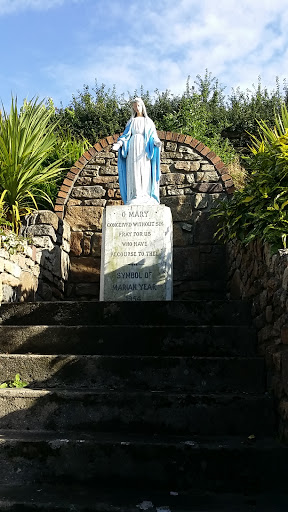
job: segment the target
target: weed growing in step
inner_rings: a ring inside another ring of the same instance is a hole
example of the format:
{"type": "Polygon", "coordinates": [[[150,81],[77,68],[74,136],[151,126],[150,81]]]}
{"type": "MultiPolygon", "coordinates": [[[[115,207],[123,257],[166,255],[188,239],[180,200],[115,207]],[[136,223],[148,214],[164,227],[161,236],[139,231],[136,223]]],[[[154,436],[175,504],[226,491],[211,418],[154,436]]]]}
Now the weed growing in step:
{"type": "Polygon", "coordinates": [[[23,388],[27,386],[29,384],[26,382],[21,380],[20,374],[16,374],[14,380],[8,380],[4,382],[0,385],[0,388],[23,388]]]}

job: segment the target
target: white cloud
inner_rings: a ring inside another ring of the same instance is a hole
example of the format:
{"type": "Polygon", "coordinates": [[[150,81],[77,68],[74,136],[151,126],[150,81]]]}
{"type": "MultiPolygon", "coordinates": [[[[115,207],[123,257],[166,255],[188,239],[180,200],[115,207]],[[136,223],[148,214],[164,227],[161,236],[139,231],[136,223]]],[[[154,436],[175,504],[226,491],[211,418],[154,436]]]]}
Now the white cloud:
{"type": "Polygon", "coordinates": [[[283,0],[240,0],[204,0],[200,3],[194,0],[150,0],[143,3],[138,0],[128,3],[121,11],[118,0],[110,0],[106,38],[100,30],[101,25],[105,27],[105,6],[101,2],[90,9],[91,21],[86,27],[81,62],[74,65],[55,62],[45,68],[50,78],[55,80],[71,93],[82,87],[83,83],[93,84],[95,78],[109,86],[116,84],[117,92],[132,92],[142,84],[145,90],[168,89],[175,93],[183,92],[188,75],[192,76],[192,82],[197,73],[203,75],[207,67],[229,90],[231,86],[247,87],[257,82],[258,75],[262,76],[264,85],[275,86],[275,75],[282,77],[286,64],[285,50],[288,46],[287,24],[288,20],[288,12],[283,0]]]}

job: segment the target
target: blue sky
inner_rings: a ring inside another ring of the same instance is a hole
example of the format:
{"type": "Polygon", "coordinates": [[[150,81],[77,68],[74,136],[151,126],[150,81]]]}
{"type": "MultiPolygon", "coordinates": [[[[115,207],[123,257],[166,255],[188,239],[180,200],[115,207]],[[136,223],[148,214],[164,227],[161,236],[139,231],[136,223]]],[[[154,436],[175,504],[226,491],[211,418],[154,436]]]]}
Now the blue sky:
{"type": "Polygon", "coordinates": [[[10,105],[11,91],[21,101],[26,97],[52,97],[57,106],[68,104],[74,94],[86,84],[93,87],[95,79],[110,88],[115,84],[118,93],[132,92],[142,86],[149,91],[170,89],[174,94],[183,92],[189,74],[192,84],[197,74],[204,75],[206,67],[225,86],[228,94],[232,87],[251,88],[261,74],[264,86],[274,89],[276,75],[282,80],[288,76],[288,9],[285,1],[280,0],[152,0],[0,0],[0,32],[1,44],[0,97],[6,107],[10,105]]]}

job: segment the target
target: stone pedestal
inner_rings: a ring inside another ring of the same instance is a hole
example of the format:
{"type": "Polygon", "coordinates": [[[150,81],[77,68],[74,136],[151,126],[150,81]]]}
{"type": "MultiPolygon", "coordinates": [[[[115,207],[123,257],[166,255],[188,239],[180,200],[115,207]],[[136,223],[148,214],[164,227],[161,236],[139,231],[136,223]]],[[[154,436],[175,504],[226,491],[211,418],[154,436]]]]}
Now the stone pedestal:
{"type": "Polygon", "coordinates": [[[172,268],[173,226],[170,208],[163,205],[152,206],[138,205],[128,206],[109,206],[104,210],[101,261],[100,292],[100,301],[163,301],[172,299],[172,268]]]}

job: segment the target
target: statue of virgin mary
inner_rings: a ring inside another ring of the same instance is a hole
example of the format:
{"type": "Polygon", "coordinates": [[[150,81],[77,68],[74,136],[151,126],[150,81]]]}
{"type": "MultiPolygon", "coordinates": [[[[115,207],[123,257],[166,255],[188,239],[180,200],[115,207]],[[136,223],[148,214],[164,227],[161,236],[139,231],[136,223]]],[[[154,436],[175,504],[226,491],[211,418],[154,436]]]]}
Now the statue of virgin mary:
{"type": "Polygon", "coordinates": [[[160,168],[160,151],[161,143],[154,124],[147,114],[145,104],[141,98],[135,98],[132,102],[132,115],[126,126],[125,130],[116,143],[112,145],[112,150],[118,151],[118,168],[120,191],[124,204],[129,205],[156,205],[160,203],[159,196],[160,168]]]}

